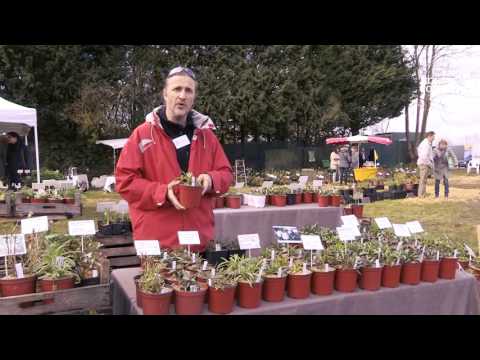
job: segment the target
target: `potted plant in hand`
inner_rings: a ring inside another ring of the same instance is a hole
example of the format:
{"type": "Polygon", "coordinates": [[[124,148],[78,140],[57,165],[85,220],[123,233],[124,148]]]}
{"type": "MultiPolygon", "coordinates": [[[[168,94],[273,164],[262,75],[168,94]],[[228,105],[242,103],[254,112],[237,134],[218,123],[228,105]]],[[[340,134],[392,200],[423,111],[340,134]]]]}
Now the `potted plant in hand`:
{"type": "Polygon", "coordinates": [[[292,266],[288,268],[287,287],[287,292],[288,296],[292,298],[301,299],[308,298],[310,293],[311,285],[311,276],[312,272],[307,269],[307,263],[303,261],[299,260],[294,260],[292,266]]]}
{"type": "Polygon", "coordinates": [[[285,293],[287,277],[288,259],[284,256],[278,255],[274,257],[273,261],[270,261],[265,270],[263,289],[262,296],[263,300],[270,302],[279,302],[284,300],[285,293]]]}
{"type": "Polygon", "coordinates": [[[383,247],[383,252],[382,250],[384,265],[382,275],[382,286],[384,287],[395,288],[399,286],[402,266],[401,263],[401,252],[392,246],[391,246],[387,245],[383,247]]]}
{"type": "Polygon", "coordinates": [[[420,263],[421,256],[421,252],[419,248],[413,244],[407,244],[402,250],[402,262],[403,262],[401,274],[401,282],[405,284],[416,285],[420,283],[421,277],[421,261],[420,263]]]}
{"type": "Polygon", "coordinates": [[[178,197],[179,202],[187,209],[191,208],[195,208],[199,206],[201,200],[203,188],[197,182],[195,178],[192,173],[188,172],[182,174],[179,179],[181,183],[175,187],[175,192],[178,197]]]}
{"type": "Polygon", "coordinates": [[[143,272],[137,280],[137,298],[139,298],[144,315],[168,315],[173,291],[171,287],[167,285],[164,279],[160,273],[161,265],[152,259],[146,259],[143,272]]]}
{"type": "Polygon", "coordinates": [[[232,312],[235,300],[236,280],[228,274],[221,271],[216,273],[215,277],[211,278],[208,282],[209,286],[208,297],[208,307],[209,311],[214,313],[221,314],[227,314],[232,312]]]}
{"type": "Polygon", "coordinates": [[[202,312],[206,294],[208,288],[207,284],[201,283],[195,280],[194,276],[190,272],[184,271],[176,284],[172,285],[175,292],[175,312],[179,315],[197,315],[202,312]]]}
{"type": "Polygon", "coordinates": [[[238,189],[234,188],[235,187],[230,187],[228,192],[225,197],[226,205],[227,208],[237,209],[241,208],[242,196],[238,189]]]}

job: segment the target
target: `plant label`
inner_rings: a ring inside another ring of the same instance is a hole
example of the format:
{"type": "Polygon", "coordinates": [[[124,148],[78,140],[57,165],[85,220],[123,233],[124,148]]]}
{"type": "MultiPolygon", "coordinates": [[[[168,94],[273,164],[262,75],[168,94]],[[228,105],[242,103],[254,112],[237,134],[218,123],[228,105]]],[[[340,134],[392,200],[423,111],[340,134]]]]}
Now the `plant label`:
{"type": "Polygon", "coordinates": [[[277,272],[277,277],[282,277],[282,268],[280,267],[277,272]]]}
{"type": "Polygon", "coordinates": [[[392,228],[392,224],[391,223],[387,217],[381,217],[379,218],[375,218],[375,221],[379,229],[383,229],[392,228]]]}
{"type": "Polygon", "coordinates": [[[301,237],[303,244],[303,248],[306,250],[323,250],[324,248],[319,235],[301,235],[301,237]]]}
{"type": "Polygon", "coordinates": [[[200,240],[198,231],[178,231],[179,244],[184,245],[198,245],[200,244],[200,240]]]}
{"type": "Polygon", "coordinates": [[[411,235],[411,234],[407,225],[403,224],[392,224],[394,231],[394,232],[397,237],[410,237],[411,235]]]}
{"type": "Polygon", "coordinates": [[[166,251],[163,255],[163,259],[166,260],[168,259],[168,255],[166,251]]]}
{"type": "Polygon", "coordinates": [[[69,221],[68,224],[69,235],[74,236],[82,236],[95,235],[96,233],[95,224],[93,220],[82,220],[78,221],[69,221]]]}
{"type": "Polygon", "coordinates": [[[327,262],[325,265],[325,269],[324,269],[327,273],[329,270],[329,266],[327,262]]]}
{"type": "Polygon", "coordinates": [[[307,263],[304,262],[303,265],[303,270],[302,268],[303,273],[306,273],[307,271],[307,263]]]}
{"type": "Polygon", "coordinates": [[[277,243],[298,243],[298,244],[302,243],[302,242],[299,231],[298,231],[297,227],[285,226],[272,226],[277,243]]]}
{"type": "Polygon", "coordinates": [[[256,249],[261,248],[260,243],[259,235],[260,234],[257,233],[253,234],[245,234],[239,235],[237,236],[240,249],[243,250],[256,249]]]}
{"type": "Polygon", "coordinates": [[[355,270],[357,267],[359,258],[357,257],[356,257],[353,267],[355,270]]]}
{"type": "Polygon", "coordinates": [[[190,143],[190,141],[186,134],[172,139],[172,140],[177,150],[189,145],[190,143]]]}
{"type": "Polygon", "coordinates": [[[215,251],[221,251],[221,244],[216,243],[215,246],[215,251]]]}
{"type": "Polygon", "coordinates": [[[359,225],[359,223],[357,217],[354,215],[344,215],[346,216],[341,216],[341,219],[345,227],[358,227],[359,225]]]}
{"type": "Polygon", "coordinates": [[[117,204],[115,203],[117,202],[98,202],[96,205],[96,212],[101,213],[105,212],[107,210],[113,211],[117,204]]]}
{"type": "Polygon", "coordinates": [[[375,262],[375,267],[378,268],[380,267],[380,263],[379,259],[376,259],[375,262]]]}
{"type": "Polygon", "coordinates": [[[453,257],[456,258],[457,258],[458,250],[456,249],[455,248],[453,257]]]}
{"type": "Polygon", "coordinates": [[[211,271],[211,278],[214,278],[215,276],[215,268],[212,268],[211,271]]]}
{"type": "Polygon", "coordinates": [[[26,249],[25,236],[22,234],[15,234],[11,235],[0,235],[0,256],[17,255],[23,255],[27,253],[26,249]]]}
{"type": "Polygon", "coordinates": [[[176,260],[172,261],[172,270],[176,270],[176,261],[174,261],[176,260]]]}
{"type": "Polygon", "coordinates": [[[440,252],[438,251],[437,250],[436,257],[437,262],[439,259],[440,252]]]}
{"type": "Polygon", "coordinates": [[[24,278],[24,275],[22,263],[16,263],[15,265],[16,275],[17,273],[17,278],[24,278]]]}
{"type": "Polygon", "coordinates": [[[57,266],[62,268],[64,266],[64,262],[65,258],[62,256],[57,256],[55,260],[56,264],[56,266],[57,266]]]}
{"type": "Polygon", "coordinates": [[[134,243],[135,248],[138,256],[156,256],[160,255],[160,251],[161,253],[159,242],[156,240],[135,240],[134,243]]]}
{"type": "Polygon", "coordinates": [[[40,217],[36,217],[24,219],[21,220],[21,233],[24,234],[30,234],[34,233],[45,232],[49,230],[48,221],[48,217],[46,216],[42,216],[40,217]]]}
{"type": "Polygon", "coordinates": [[[357,227],[337,227],[336,229],[340,240],[345,241],[343,242],[351,241],[355,240],[356,236],[360,236],[360,234],[357,227]]]}
{"type": "Polygon", "coordinates": [[[400,251],[401,247],[402,249],[403,242],[401,241],[397,244],[396,251],[400,251]]]}
{"type": "Polygon", "coordinates": [[[203,271],[207,270],[208,262],[209,261],[204,261],[203,263],[202,270],[205,270],[203,271]]]}
{"type": "Polygon", "coordinates": [[[289,267],[290,269],[293,265],[293,258],[290,257],[289,262],[289,267]]]}
{"type": "MultiPolygon", "coordinates": [[[[275,258],[275,251],[273,248],[271,251],[271,261],[273,262],[275,258]]],[[[266,260],[265,258],[264,261],[266,260]]]]}
{"type": "Polygon", "coordinates": [[[192,262],[195,263],[196,261],[196,254],[194,253],[192,253],[192,262]]]}
{"type": "Polygon", "coordinates": [[[208,282],[209,287],[212,287],[212,278],[211,280],[209,277],[208,282]]]}
{"type": "Polygon", "coordinates": [[[98,277],[98,270],[94,269],[92,271],[92,277],[98,277]]]}
{"type": "Polygon", "coordinates": [[[476,256],[474,251],[467,245],[465,243],[465,249],[466,249],[468,254],[472,257],[475,257],[476,256]]]}
{"type": "Polygon", "coordinates": [[[424,231],[419,221],[413,221],[411,222],[407,222],[406,224],[409,230],[412,234],[420,233],[424,232],[424,231]]]}
{"type": "Polygon", "coordinates": [[[315,188],[319,188],[323,186],[323,180],[313,180],[313,182],[312,187],[315,188]]]}

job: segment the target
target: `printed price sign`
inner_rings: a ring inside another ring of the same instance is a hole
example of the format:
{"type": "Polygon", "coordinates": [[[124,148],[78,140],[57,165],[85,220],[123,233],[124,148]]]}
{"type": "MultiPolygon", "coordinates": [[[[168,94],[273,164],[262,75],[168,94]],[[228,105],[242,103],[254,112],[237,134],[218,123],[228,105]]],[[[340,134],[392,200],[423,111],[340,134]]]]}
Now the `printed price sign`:
{"type": "Polygon", "coordinates": [[[424,231],[419,221],[413,221],[411,222],[407,222],[406,224],[409,230],[412,234],[419,233],[425,232],[424,231]]]}
{"type": "Polygon", "coordinates": [[[303,244],[303,248],[306,250],[323,250],[324,248],[319,235],[301,235],[301,237],[303,244]]]}
{"type": "Polygon", "coordinates": [[[297,227],[285,226],[272,226],[277,243],[302,243],[302,242],[299,231],[298,231],[297,227]]]}
{"type": "Polygon", "coordinates": [[[69,235],[73,236],[94,235],[96,234],[95,225],[94,221],[92,220],[83,220],[79,221],[69,221],[68,223],[69,235]]]}
{"type": "Polygon", "coordinates": [[[23,234],[16,234],[12,235],[4,235],[0,236],[0,256],[17,255],[21,255],[26,254],[26,250],[25,237],[23,234]]]}
{"type": "Polygon", "coordinates": [[[410,237],[411,235],[409,229],[406,224],[392,224],[394,231],[395,235],[399,237],[410,237]]]}
{"type": "Polygon", "coordinates": [[[47,230],[49,229],[48,222],[48,218],[47,216],[43,216],[41,217],[37,217],[29,218],[21,220],[21,230],[22,234],[31,234],[34,232],[36,233],[49,231],[47,230]]]}
{"type": "Polygon", "coordinates": [[[161,254],[160,246],[158,241],[156,240],[135,240],[134,243],[137,254],[138,255],[150,256],[159,255],[161,254]]]}
{"type": "Polygon", "coordinates": [[[379,229],[383,229],[392,228],[392,224],[391,223],[387,217],[382,217],[380,218],[375,218],[375,221],[379,229]]]}
{"type": "Polygon", "coordinates": [[[357,217],[354,215],[344,215],[346,216],[341,216],[341,219],[345,227],[358,227],[359,225],[359,223],[357,217]]]}
{"type": "Polygon", "coordinates": [[[198,231],[178,231],[179,244],[184,245],[198,245],[200,244],[200,240],[198,231]]]}
{"type": "Polygon", "coordinates": [[[245,234],[239,235],[237,236],[239,244],[240,249],[243,250],[256,249],[261,248],[260,243],[259,234],[257,233],[255,234],[245,234]]]}

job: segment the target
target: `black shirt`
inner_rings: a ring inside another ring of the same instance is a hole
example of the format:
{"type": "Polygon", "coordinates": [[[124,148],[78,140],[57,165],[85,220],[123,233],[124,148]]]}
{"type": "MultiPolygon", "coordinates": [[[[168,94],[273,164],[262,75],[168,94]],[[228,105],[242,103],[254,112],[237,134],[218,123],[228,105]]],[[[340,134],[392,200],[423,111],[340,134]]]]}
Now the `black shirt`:
{"type": "Polygon", "coordinates": [[[156,112],[160,119],[161,124],[163,128],[169,137],[173,139],[185,135],[189,138],[190,144],[179,149],[176,149],[177,159],[179,165],[183,172],[188,172],[188,167],[191,144],[192,139],[195,128],[193,124],[191,113],[188,114],[186,123],[185,127],[167,120],[165,107],[156,112]]]}

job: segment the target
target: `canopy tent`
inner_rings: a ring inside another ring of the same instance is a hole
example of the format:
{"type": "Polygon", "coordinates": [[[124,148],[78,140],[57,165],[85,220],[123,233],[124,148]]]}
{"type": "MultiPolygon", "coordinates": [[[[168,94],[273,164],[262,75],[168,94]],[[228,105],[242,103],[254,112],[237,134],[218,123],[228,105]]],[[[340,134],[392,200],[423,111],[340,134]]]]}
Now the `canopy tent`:
{"type": "Polygon", "coordinates": [[[388,138],[384,137],[377,136],[373,136],[355,135],[355,136],[335,138],[330,138],[326,139],[326,144],[339,144],[358,143],[356,144],[365,143],[373,143],[385,145],[389,145],[392,144],[392,140],[388,138]]]}
{"type": "Polygon", "coordinates": [[[40,171],[39,156],[38,141],[37,118],[37,114],[36,109],[24,107],[6,100],[0,97],[0,132],[15,132],[22,136],[27,136],[31,128],[34,128],[35,145],[37,178],[37,182],[40,183],[40,171]]]}
{"type": "Polygon", "coordinates": [[[96,144],[101,144],[112,147],[113,151],[113,165],[114,171],[115,173],[116,157],[116,150],[124,147],[125,143],[127,142],[128,138],[120,138],[122,139],[117,139],[103,140],[97,141],[96,144]]]}

